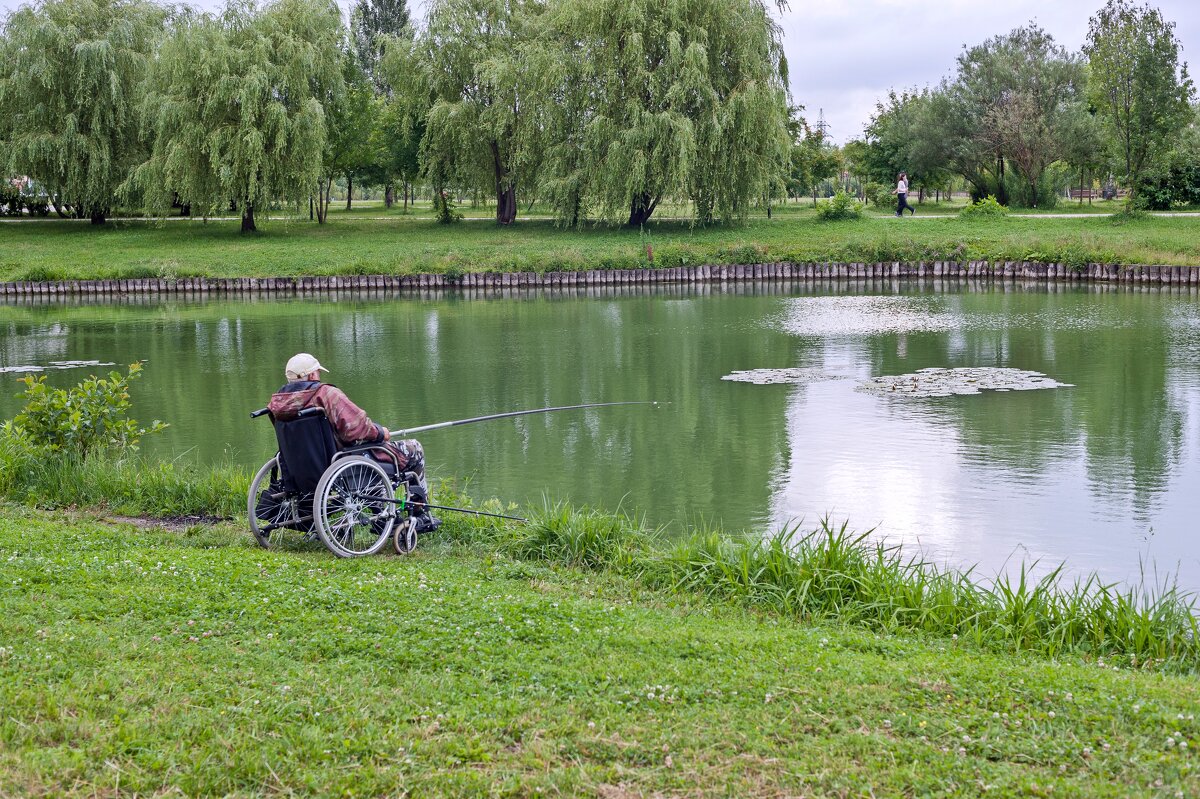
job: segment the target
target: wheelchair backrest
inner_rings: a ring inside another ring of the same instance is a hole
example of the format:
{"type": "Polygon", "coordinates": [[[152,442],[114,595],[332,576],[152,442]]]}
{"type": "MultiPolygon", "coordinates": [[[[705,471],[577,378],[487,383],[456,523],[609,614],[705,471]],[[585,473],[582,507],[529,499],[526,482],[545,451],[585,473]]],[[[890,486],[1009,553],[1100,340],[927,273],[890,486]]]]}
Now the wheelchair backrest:
{"type": "Polygon", "coordinates": [[[296,418],[284,421],[275,420],[274,425],[280,454],[281,474],[285,487],[290,491],[314,492],[321,477],[332,461],[338,449],[332,426],[321,408],[311,408],[304,411],[296,418]]]}

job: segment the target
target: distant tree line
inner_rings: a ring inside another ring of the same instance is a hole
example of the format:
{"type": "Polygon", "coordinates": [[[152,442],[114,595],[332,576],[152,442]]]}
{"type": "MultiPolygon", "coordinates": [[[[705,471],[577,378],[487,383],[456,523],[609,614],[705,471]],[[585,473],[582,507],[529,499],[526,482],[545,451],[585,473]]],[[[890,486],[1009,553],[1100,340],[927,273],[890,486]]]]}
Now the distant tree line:
{"type": "Polygon", "coordinates": [[[10,13],[0,32],[0,170],[40,185],[56,213],[103,222],[115,208],[210,215],[236,212],[247,231],[256,229],[256,216],[284,206],[325,222],[335,182],[364,185],[383,186],[387,204],[420,180],[437,196],[460,194],[494,197],[498,223],[512,224],[520,203],[546,203],[564,225],[592,220],[640,225],[664,202],[687,202],[700,222],[743,219],[751,207],[781,196],[790,159],[786,73],[778,29],[764,0],[433,0],[425,26],[414,27],[404,0],[357,0],[347,25],[333,0],[232,0],[219,14],[139,0],[43,0],[10,13]]]}
{"type": "Polygon", "coordinates": [[[1049,207],[1068,187],[1114,176],[1134,200],[1156,207],[1200,201],[1200,145],[1192,83],[1171,23],[1155,8],[1111,0],[1090,19],[1088,38],[1080,54],[1070,53],[1033,23],[966,49],[958,58],[956,72],[935,88],[893,92],[879,104],[862,141],[847,147],[848,168],[868,180],[891,187],[898,172],[905,171],[916,190],[932,192],[963,181],[975,199],[991,195],[1003,203],[1027,207],[1049,207]]]}

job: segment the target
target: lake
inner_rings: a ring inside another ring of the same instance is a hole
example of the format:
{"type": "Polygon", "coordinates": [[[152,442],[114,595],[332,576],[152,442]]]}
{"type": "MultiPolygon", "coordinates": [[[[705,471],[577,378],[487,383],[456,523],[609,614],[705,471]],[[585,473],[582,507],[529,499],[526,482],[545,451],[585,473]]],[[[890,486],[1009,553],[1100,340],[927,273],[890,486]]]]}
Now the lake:
{"type": "MultiPolygon", "coordinates": [[[[810,529],[825,515],[941,563],[977,567],[981,577],[1032,560],[1120,582],[1177,572],[1181,586],[1200,590],[1200,308],[1195,290],[1040,283],[876,282],[664,286],[466,296],[453,293],[408,297],[338,295],[315,299],[0,306],[0,417],[10,418],[19,406],[16,368],[73,361],[146,362],[145,376],[133,390],[137,418],[169,421],[168,431],[143,443],[152,455],[259,465],[274,449],[269,422],[247,418],[283,383],[282,366],[295,351],[312,351],[330,371],[328,377],[385,426],[396,428],[523,408],[609,401],[656,400],[667,405],[571,411],[432,431],[422,435],[433,477],[455,478],[470,495],[537,504],[548,498],[637,512],[677,533],[692,523],[760,534],[794,523],[810,529]],[[885,396],[860,390],[863,380],[933,367],[1008,367],[1044,373],[1070,387],[935,398],[885,396]],[[766,385],[721,380],[736,370],[798,369],[803,382],[766,385]]],[[[100,367],[48,368],[49,382],[67,386],[100,367]]]]}

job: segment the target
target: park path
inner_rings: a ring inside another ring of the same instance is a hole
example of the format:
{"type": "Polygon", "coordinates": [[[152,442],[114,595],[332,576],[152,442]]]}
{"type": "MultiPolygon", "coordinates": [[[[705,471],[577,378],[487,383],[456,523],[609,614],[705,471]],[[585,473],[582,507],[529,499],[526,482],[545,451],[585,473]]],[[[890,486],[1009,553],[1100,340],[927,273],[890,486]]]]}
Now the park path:
{"type": "MultiPolygon", "coordinates": [[[[108,221],[116,222],[217,222],[240,221],[240,217],[149,217],[140,216],[136,217],[115,217],[108,221]]],[[[1008,218],[1031,219],[1080,219],[1107,218],[1116,215],[1110,212],[1066,213],[1010,214],[1008,218]]],[[[90,223],[90,219],[63,219],[55,217],[22,218],[0,218],[0,223],[19,224],[67,222],[83,224],[90,223]]],[[[347,217],[337,216],[334,221],[344,219],[368,221],[430,221],[432,216],[361,216],[353,215],[347,217]]],[[[1189,218],[1200,217],[1200,211],[1180,212],[1148,212],[1147,216],[1189,218]]],[[[957,219],[959,214],[933,212],[910,216],[909,219],[957,219]]],[[[690,222],[691,217],[656,216],[655,221],[690,222]]],[[[550,217],[517,216],[515,221],[550,221],[550,217]]],[[[493,216],[481,217],[465,217],[460,221],[469,222],[495,221],[493,216]]],[[[794,219],[786,216],[768,220],[781,223],[794,219]]],[[[886,219],[894,217],[888,215],[868,215],[869,219],[886,219]]],[[[286,221],[309,221],[299,217],[278,217],[286,221]]]]}

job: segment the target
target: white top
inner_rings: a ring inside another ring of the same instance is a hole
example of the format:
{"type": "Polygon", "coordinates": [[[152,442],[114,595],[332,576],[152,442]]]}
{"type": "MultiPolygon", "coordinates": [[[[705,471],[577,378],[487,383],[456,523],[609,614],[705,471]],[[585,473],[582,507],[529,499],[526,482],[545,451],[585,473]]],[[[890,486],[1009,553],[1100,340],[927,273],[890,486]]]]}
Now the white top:
{"type": "Polygon", "coordinates": [[[908,185],[906,180],[900,179],[898,182],[896,191],[899,193],[907,193],[908,185]]]}

